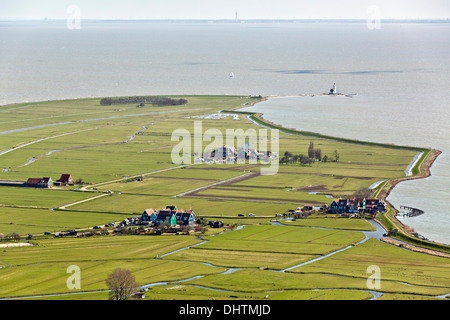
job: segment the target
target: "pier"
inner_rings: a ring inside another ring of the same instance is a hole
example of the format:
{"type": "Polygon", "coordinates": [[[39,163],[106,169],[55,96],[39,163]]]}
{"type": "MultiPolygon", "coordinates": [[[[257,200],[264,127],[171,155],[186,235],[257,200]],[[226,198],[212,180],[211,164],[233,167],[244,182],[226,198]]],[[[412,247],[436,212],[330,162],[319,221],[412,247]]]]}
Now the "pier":
{"type": "Polygon", "coordinates": [[[400,209],[405,210],[405,213],[403,213],[403,216],[411,217],[418,216],[424,214],[424,211],[416,208],[405,206],[400,206],[400,209]]]}

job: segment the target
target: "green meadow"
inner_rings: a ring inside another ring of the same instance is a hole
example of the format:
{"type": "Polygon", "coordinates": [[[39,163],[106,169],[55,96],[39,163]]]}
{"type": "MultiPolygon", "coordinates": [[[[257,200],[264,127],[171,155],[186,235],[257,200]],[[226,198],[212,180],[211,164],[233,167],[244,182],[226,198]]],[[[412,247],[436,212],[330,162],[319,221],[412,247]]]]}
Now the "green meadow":
{"type": "Polygon", "coordinates": [[[143,285],[148,283],[186,279],[196,275],[220,272],[222,269],[186,262],[167,261],[154,259],[157,255],[198,243],[194,237],[173,237],[169,236],[151,237],[124,236],[120,237],[74,238],[41,240],[38,246],[3,249],[0,258],[2,268],[0,274],[1,287],[0,292],[0,297],[25,296],[74,292],[66,287],[67,268],[72,265],[76,265],[80,267],[82,274],[81,287],[82,291],[106,290],[105,276],[118,267],[129,269],[134,273],[139,283],[143,285]]]}
{"type": "Polygon", "coordinates": [[[291,226],[316,227],[320,227],[334,229],[352,230],[367,231],[374,231],[375,227],[366,220],[364,219],[355,219],[343,218],[330,215],[326,215],[325,217],[315,216],[311,216],[307,219],[285,220],[280,220],[279,222],[286,225],[291,226]]]}
{"type": "MultiPolygon", "coordinates": [[[[33,234],[32,246],[0,248],[0,298],[19,297],[34,299],[107,299],[105,279],[116,267],[130,269],[140,285],[150,285],[146,299],[343,299],[370,299],[374,297],[367,287],[367,267],[375,264],[381,268],[382,288],[378,291],[382,299],[431,299],[450,293],[448,259],[411,251],[373,239],[358,243],[365,239],[364,231],[373,231],[374,227],[366,220],[315,214],[305,219],[281,220],[273,226],[271,220],[304,205],[322,206],[339,197],[350,197],[378,182],[404,178],[405,170],[416,154],[418,149],[350,141],[281,129],[277,155],[280,159],[286,153],[307,155],[310,142],[330,158],[339,153],[339,162],[314,162],[308,166],[297,163],[280,164],[275,175],[261,175],[261,169],[269,166],[261,163],[213,164],[193,164],[198,155],[194,151],[195,125],[201,123],[201,151],[214,142],[220,146],[229,142],[214,137],[212,129],[225,134],[228,129],[254,130],[263,135],[262,128],[245,119],[245,114],[237,113],[239,118],[206,119],[201,117],[255,102],[256,98],[233,96],[182,96],[189,101],[186,105],[157,107],[149,105],[137,109],[135,104],[101,106],[98,99],[81,99],[20,104],[2,108],[0,123],[0,181],[25,181],[29,178],[51,177],[55,181],[64,173],[82,182],[74,186],[39,189],[23,187],[0,186],[0,235],[17,233],[24,238],[33,234]],[[159,209],[172,204],[181,209],[193,209],[198,216],[207,220],[222,220],[225,224],[241,226],[237,230],[213,229],[188,235],[137,236],[99,235],[87,238],[40,236],[45,232],[85,229],[139,215],[147,208],[159,209]],[[179,128],[191,134],[191,149],[181,150],[191,161],[183,166],[174,164],[171,153],[180,141],[171,137],[179,128]],[[80,291],[69,289],[66,284],[70,264],[79,266],[82,274],[80,291]]],[[[267,151],[275,146],[268,130],[267,151]]],[[[397,227],[383,215],[382,220],[392,229],[397,227]]],[[[379,192],[388,182],[372,192],[379,192]]]]}
{"type": "Polygon", "coordinates": [[[207,237],[208,242],[195,247],[190,250],[184,250],[164,258],[188,261],[201,261],[217,265],[235,268],[265,268],[281,270],[340,249],[355,242],[361,241],[364,237],[361,233],[335,230],[307,229],[279,226],[247,226],[240,230],[219,235],[207,237]]]}
{"type": "Polygon", "coordinates": [[[0,186],[0,192],[1,196],[0,201],[0,206],[10,206],[44,208],[51,208],[62,205],[89,198],[93,196],[92,194],[77,192],[66,190],[60,190],[40,189],[34,188],[14,187],[0,186]]]}
{"type": "Polygon", "coordinates": [[[15,232],[24,236],[29,234],[38,235],[48,231],[52,233],[67,230],[82,229],[113,222],[121,221],[129,215],[113,213],[87,212],[71,211],[67,210],[63,211],[46,209],[17,208],[7,207],[0,207],[0,232],[6,235],[15,232]]]}

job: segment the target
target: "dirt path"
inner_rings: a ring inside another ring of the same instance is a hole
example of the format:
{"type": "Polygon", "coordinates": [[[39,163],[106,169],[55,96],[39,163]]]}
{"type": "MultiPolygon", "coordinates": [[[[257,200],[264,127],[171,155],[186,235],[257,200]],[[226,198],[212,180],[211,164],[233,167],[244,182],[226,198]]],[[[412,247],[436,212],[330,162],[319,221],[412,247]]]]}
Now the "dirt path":
{"type": "Polygon", "coordinates": [[[198,188],[185,192],[175,195],[175,197],[179,197],[196,195],[198,192],[203,191],[215,186],[222,185],[227,185],[229,184],[238,182],[255,177],[256,176],[260,174],[256,172],[249,172],[251,173],[246,173],[237,177],[234,177],[226,180],[213,183],[209,185],[198,188]]]}
{"type": "Polygon", "coordinates": [[[89,128],[91,129],[86,129],[78,131],[61,134],[36,140],[18,145],[6,150],[0,152],[0,156],[19,149],[33,144],[41,142],[46,140],[60,137],[79,133],[96,129],[97,128],[89,128]]]}
{"type": "Polygon", "coordinates": [[[10,243],[0,244],[0,248],[19,247],[30,246],[33,246],[33,244],[29,243],[20,242],[18,243],[10,243]]]}
{"type": "Polygon", "coordinates": [[[189,165],[179,165],[172,167],[163,169],[159,169],[154,171],[151,171],[146,173],[142,173],[113,180],[103,182],[92,185],[86,186],[81,187],[80,190],[83,191],[92,191],[94,190],[89,190],[97,187],[115,183],[118,182],[126,180],[154,174],[171,170],[187,167],[189,165]]]}
{"type": "Polygon", "coordinates": [[[108,193],[103,193],[103,194],[90,198],[82,200],[65,205],[56,208],[59,209],[63,209],[63,210],[70,206],[76,205],[82,203],[90,201],[106,196],[111,195],[108,193]]]}

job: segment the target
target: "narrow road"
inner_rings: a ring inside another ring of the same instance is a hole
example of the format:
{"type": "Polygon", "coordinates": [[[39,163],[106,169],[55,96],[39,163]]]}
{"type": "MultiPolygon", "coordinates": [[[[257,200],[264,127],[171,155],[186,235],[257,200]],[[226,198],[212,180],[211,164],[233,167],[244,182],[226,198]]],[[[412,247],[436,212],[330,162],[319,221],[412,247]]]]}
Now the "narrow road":
{"type": "Polygon", "coordinates": [[[19,149],[33,144],[41,142],[46,140],[60,137],[79,133],[96,129],[97,128],[89,128],[91,129],[86,129],[73,132],[66,133],[48,137],[36,140],[18,145],[18,146],[4,150],[0,152],[0,156],[19,149]]]}
{"type": "Polygon", "coordinates": [[[80,188],[80,191],[94,191],[89,189],[95,188],[99,186],[102,186],[126,180],[154,174],[167,171],[181,168],[190,166],[192,165],[177,165],[179,166],[168,167],[170,168],[159,169],[152,171],[144,173],[142,173],[113,180],[103,182],[88,186],[84,186],[80,188]]]}
{"type": "Polygon", "coordinates": [[[110,195],[110,193],[105,193],[94,197],[82,200],[68,204],[58,207],[55,208],[60,209],[62,209],[63,210],[70,206],[76,205],[82,203],[89,201],[90,201],[103,197],[110,195]]]}
{"type": "Polygon", "coordinates": [[[212,187],[215,186],[231,182],[238,179],[243,179],[241,178],[249,176],[247,177],[253,176],[258,174],[254,172],[249,172],[236,177],[235,177],[225,180],[213,183],[209,185],[201,187],[185,192],[176,195],[173,197],[180,197],[185,196],[190,194],[199,192],[199,191],[207,189],[212,187]]]}
{"type": "Polygon", "coordinates": [[[146,113],[132,114],[117,116],[105,117],[88,119],[76,120],[64,122],[41,125],[29,127],[14,129],[1,132],[0,131],[0,135],[31,130],[55,126],[65,125],[77,123],[89,122],[103,120],[116,119],[129,117],[133,117],[153,115],[169,113],[200,110],[201,109],[182,109],[180,110],[176,110],[162,111],[152,112],[146,113]]]}

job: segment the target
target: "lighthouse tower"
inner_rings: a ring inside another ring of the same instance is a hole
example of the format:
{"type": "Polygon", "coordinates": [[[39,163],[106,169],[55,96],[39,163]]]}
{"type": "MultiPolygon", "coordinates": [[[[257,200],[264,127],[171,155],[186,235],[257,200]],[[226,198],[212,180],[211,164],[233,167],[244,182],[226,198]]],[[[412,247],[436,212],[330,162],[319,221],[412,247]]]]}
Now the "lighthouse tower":
{"type": "Polygon", "coordinates": [[[337,93],[336,84],[335,82],[333,85],[333,87],[334,88],[330,89],[330,93],[328,94],[336,94],[337,93]]]}

